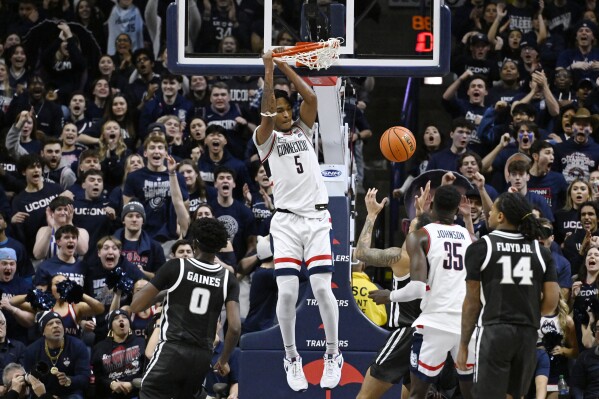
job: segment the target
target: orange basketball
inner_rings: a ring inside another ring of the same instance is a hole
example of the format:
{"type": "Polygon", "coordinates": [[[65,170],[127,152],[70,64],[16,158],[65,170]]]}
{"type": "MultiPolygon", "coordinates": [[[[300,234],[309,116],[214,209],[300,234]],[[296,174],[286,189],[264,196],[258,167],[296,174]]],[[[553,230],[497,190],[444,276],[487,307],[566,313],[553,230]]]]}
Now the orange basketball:
{"type": "Polygon", "coordinates": [[[393,162],[403,162],[409,159],[414,153],[416,149],[416,141],[414,136],[411,131],[404,127],[400,126],[395,126],[386,130],[383,134],[380,140],[380,149],[385,158],[393,162]]]}

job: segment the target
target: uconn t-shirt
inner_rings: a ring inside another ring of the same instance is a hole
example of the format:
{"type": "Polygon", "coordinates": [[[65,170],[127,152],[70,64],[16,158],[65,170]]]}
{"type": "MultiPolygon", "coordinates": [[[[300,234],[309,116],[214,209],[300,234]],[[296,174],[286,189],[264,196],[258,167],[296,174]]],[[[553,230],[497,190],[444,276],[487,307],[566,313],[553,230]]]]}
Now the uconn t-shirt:
{"type": "MultiPolygon", "coordinates": [[[[152,238],[162,242],[171,239],[177,239],[176,230],[176,215],[173,207],[170,188],[169,175],[168,171],[158,172],[151,171],[146,167],[128,174],[123,191],[124,196],[135,198],[144,205],[146,216],[144,224],[144,231],[148,232],[152,238]]],[[[179,185],[184,201],[188,200],[189,196],[184,179],[181,175],[177,173],[177,177],[179,185]]]]}
{"type": "Polygon", "coordinates": [[[37,269],[33,281],[34,285],[50,285],[52,277],[59,274],[67,277],[82,287],[84,286],[84,281],[87,271],[87,267],[80,261],[76,261],[73,263],[68,263],[63,261],[55,255],[55,256],[41,263],[37,269]]]}
{"type": "Polygon", "coordinates": [[[30,215],[24,223],[16,223],[12,225],[17,234],[17,239],[25,244],[29,254],[31,254],[35,241],[34,239],[40,227],[46,226],[46,208],[52,200],[60,194],[63,190],[59,185],[45,182],[41,190],[34,192],[23,191],[13,198],[13,214],[19,212],[25,212],[30,215]]]}

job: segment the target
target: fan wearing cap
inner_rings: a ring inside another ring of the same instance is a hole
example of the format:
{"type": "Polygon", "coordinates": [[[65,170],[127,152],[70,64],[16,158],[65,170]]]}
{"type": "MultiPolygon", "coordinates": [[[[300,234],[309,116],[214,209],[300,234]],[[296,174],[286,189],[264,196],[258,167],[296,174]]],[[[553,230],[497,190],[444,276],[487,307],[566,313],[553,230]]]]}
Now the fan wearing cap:
{"type": "Polygon", "coordinates": [[[123,223],[123,228],[117,230],[114,234],[115,238],[119,239],[122,243],[122,248],[121,255],[142,271],[146,278],[152,278],[159,267],[163,265],[166,260],[161,244],[150,236],[143,228],[146,218],[146,214],[143,205],[136,201],[131,201],[122,208],[121,216],[123,223]]]}
{"type": "Polygon", "coordinates": [[[25,247],[23,244],[12,237],[7,235],[8,224],[11,220],[4,211],[0,210],[0,248],[9,248],[15,251],[17,258],[17,274],[21,277],[30,277],[35,273],[34,269],[25,247]]]}
{"type": "Polygon", "coordinates": [[[470,70],[477,75],[483,76],[488,83],[498,75],[497,68],[497,63],[493,61],[489,58],[489,54],[491,47],[486,34],[479,32],[471,32],[464,36],[462,41],[466,48],[466,52],[452,59],[452,65],[451,70],[460,77],[466,70],[470,70]]]}
{"type": "Polygon", "coordinates": [[[574,27],[575,37],[575,47],[563,50],[557,60],[556,69],[568,69],[572,72],[574,82],[584,78],[589,78],[594,82],[599,76],[599,48],[596,47],[598,30],[596,24],[589,20],[583,20],[574,27]]]}
{"type": "Polygon", "coordinates": [[[144,363],[143,359],[145,348],[145,340],[141,337],[132,334],[128,311],[118,308],[107,315],[107,323],[109,327],[108,336],[94,346],[91,359],[96,381],[96,394],[98,398],[115,399],[133,398],[139,396],[139,391],[133,387],[131,381],[142,376],[144,363]]]}
{"type": "Polygon", "coordinates": [[[589,180],[591,170],[597,169],[599,160],[599,145],[595,142],[591,136],[593,134],[592,117],[589,110],[585,108],[579,108],[571,118],[572,128],[572,134],[571,138],[555,145],[555,157],[557,161],[554,165],[555,169],[563,173],[565,179],[569,183],[577,179],[589,180]]]}
{"type": "Polygon", "coordinates": [[[40,380],[46,387],[47,392],[55,396],[83,399],[83,391],[88,386],[90,371],[90,356],[85,344],[80,340],[72,336],[65,335],[61,317],[58,313],[51,311],[46,311],[38,315],[38,324],[39,330],[43,336],[28,346],[23,356],[22,363],[26,371],[30,373],[35,370],[46,369],[40,380]]]}
{"type": "MultiPolygon", "coordinates": [[[[576,87],[576,98],[574,101],[577,107],[584,107],[588,102],[589,96],[595,87],[595,85],[590,78],[582,78],[578,83],[576,87]]],[[[599,60],[598,63],[599,66],[599,60]]]]}
{"type": "Polygon", "coordinates": [[[180,232],[180,224],[189,223],[189,215],[187,210],[189,205],[189,197],[183,176],[177,173],[175,160],[167,152],[167,143],[164,134],[151,133],[144,142],[144,155],[147,159],[147,166],[128,174],[123,189],[123,203],[127,204],[134,199],[143,204],[146,215],[145,228],[151,237],[161,242],[179,238],[180,232]]]}

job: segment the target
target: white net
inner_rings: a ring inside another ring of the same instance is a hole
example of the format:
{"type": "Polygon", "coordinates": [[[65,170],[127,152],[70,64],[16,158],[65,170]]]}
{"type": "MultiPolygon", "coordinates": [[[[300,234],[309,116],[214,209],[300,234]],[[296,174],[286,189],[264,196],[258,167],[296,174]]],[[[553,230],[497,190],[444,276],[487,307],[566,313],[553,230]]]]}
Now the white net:
{"type": "Polygon", "coordinates": [[[335,38],[330,38],[330,39],[306,45],[306,50],[301,49],[300,51],[294,54],[275,54],[275,56],[287,62],[295,62],[299,65],[307,67],[312,70],[328,69],[339,57],[341,39],[335,38]]]}

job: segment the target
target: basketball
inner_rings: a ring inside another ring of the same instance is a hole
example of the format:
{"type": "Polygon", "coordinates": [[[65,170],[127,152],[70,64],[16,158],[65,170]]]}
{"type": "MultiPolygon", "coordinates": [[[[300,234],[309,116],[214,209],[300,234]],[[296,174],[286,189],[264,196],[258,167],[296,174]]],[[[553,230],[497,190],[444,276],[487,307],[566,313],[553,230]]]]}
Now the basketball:
{"type": "Polygon", "coordinates": [[[416,141],[414,136],[410,130],[401,126],[395,126],[386,130],[383,134],[380,140],[380,150],[386,159],[393,162],[403,162],[408,160],[414,153],[416,149],[416,141]]]}

